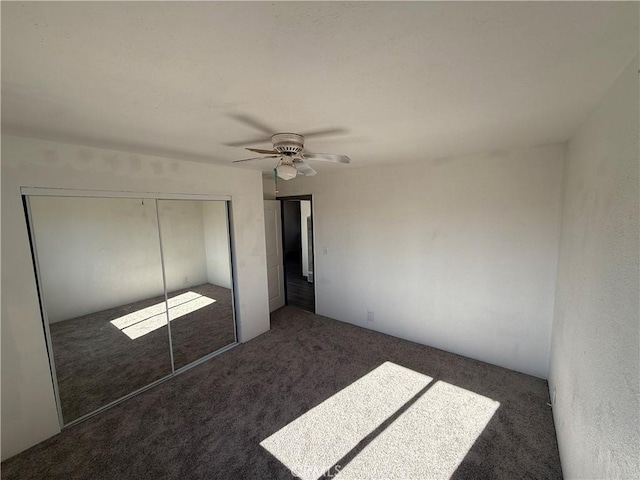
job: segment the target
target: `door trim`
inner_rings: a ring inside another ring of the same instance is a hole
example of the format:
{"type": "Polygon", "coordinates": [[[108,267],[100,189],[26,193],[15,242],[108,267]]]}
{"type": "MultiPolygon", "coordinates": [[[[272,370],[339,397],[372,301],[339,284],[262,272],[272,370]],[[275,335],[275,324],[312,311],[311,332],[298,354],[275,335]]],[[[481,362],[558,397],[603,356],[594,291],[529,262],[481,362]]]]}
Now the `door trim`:
{"type": "Polygon", "coordinates": [[[101,190],[90,190],[70,189],[22,186],[20,189],[21,195],[28,196],[52,196],[75,197],[121,198],[144,199],[173,200],[203,200],[232,201],[232,195],[219,195],[203,194],[183,193],[149,192],[125,191],[101,190]]]}
{"type": "Polygon", "coordinates": [[[264,205],[265,221],[266,259],[268,292],[269,310],[270,314],[286,305],[285,284],[283,267],[284,261],[283,254],[281,206],[283,202],[273,199],[264,199],[264,205]],[[275,281],[278,285],[274,285],[274,279],[270,277],[273,269],[276,269],[276,276],[275,281]],[[272,297],[271,287],[277,288],[277,296],[272,297]],[[272,223],[274,230],[271,236],[268,227],[272,223]],[[272,247],[276,251],[271,251],[272,247]]]}
{"type": "Polygon", "coordinates": [[[310,201],[312,231],[313,259],[313,302],[313,313],[316,314],[317,310],[317,290],[316,288],[318,275],[317,274],[316,247],[315,211],[314,210],[313,194],[303,194],[305,195],[283,196],[277,196],[276,199],[281,201],[281,218],[282,230],[283,270],[285,294],[285,305],[288,305],[288,299],[287,276],[285,262],[284,251],[285,243],[284,245],[285,237],[284,232],[285,228],[284,219],[284,206],[283,201],[299,201],[301,200],[310,201]]]}

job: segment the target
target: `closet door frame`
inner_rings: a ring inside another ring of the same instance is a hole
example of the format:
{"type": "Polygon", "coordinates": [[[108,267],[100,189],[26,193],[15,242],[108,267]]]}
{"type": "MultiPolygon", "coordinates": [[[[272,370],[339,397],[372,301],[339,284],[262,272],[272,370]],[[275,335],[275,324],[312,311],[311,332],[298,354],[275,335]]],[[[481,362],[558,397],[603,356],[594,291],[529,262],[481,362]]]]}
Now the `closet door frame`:
{"type": "Polygon", "coordinates": [[[152,192],[85,190],[33,187],[21,187],[20,191],[23,201],[34,268],[34,274],[45,338],[50,370],[59,422],[61,429],[74,425],[106,410],[164,382],[238,345],[238,332],[236,306],[237,302],[236,295],[236,269],[232,211],[232,195],[187,194],[152,192]],[[171,362],[171,373],[126,395],[104,405],[91,412],[66,423],[63,419],[51,337],[45,299],[42,289],[40,269],[29,200],[32,196],[61,197],[119,198],[136,199],[147,199],[155,201],[157,220],[158,238],[161,260],[162,276],[171,362]],[[228,242],[228,254],[230,263],[232,316],[234,332],[234,342],[177,369],[174,362],[169,314],[168,295],[166,280],[160,221],[158,207],[158,200],[180,200],[225,201],[228,242]]]}

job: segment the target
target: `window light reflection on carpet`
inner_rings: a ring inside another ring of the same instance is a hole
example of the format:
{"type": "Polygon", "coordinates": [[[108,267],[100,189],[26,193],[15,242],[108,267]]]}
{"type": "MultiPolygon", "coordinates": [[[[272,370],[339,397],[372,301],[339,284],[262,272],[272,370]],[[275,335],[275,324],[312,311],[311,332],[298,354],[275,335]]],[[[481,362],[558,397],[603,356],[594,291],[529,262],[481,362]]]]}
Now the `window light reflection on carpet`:
{"type": "Polygon", "coordinates": [[[316,480],[324,475],[339,479],[420,478],[449,479],[464,459],[499,407],[499,402],[442,381],[433,382],[433,378],[386,361],[381,365],[262,441],[260,445],[272,454],[296,476],[304,480],[316,480]],[[368,442],[362,449],[359,443],[366,438],[368,442]],[[339,463],[350,458],[344,466],[339,463]]]}
{"type": "MultiPolygon", "coordinates": [[[[159,303],[114,319],[110,323],[127,335],[132,340],[141,337],[166,325],[166,316],[165,314],[166,306],[164,301],[159,303]]],[[[169,312],[169,322],[203,308],[216,302],[216,300],[194,292],[190,291],[173,297],[168,300],[169,312]]]]}

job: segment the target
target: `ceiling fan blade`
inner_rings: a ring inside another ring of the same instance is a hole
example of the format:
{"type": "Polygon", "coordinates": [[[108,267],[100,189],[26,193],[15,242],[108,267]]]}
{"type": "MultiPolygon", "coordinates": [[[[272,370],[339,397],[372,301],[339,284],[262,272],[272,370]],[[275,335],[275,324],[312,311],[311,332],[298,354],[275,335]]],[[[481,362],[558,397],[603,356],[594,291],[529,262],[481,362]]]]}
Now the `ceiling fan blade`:
{"type": "Polygon", "coordinates": [[[320,130],[316,130],[302,133],[299,134],[306,138],[336,135],[340,135],[348,133],[348,129],[337,127],[339,128],[333,128],[320,130]]]}
{"type": "Polygon", "coordinates": [[[263,123],[259,120],[249,115],[243,114],[230,114],[231,117],[262,132],[263,133],[269,135],[269,139],[275,131],[277,130],[263,123]]]}
{"type": "Polygon", "coordinates": [[[328,154],[318,153],[304,152],[303,154],[304,158],[310,160],[325,161],[337,163],[346,163],[344,164],[350,163],[350,159],[348,156],[336,154],[328,154]]]}
{"type": "Polygon", "coordinates": [[[237,147],[244,146],[250,144],[271,143],[272,134],[267,137],[254,138],[252,139],[232,142],[222,143],[222,145],[232,147],[237,147]]]}
{"type": "Polygon", "coordinates": [[[248,148],[244,148],[247,150],[252,151],[257,153],[266,154],[271,154],[280,155],[280,152],[273,150],[258,149],[248,148]]]}
{"type": "Polygon", "coordinates": [[[259,160],[271,158],[277,158],[277,156],[264,156],[262,157],[258,157],[245,159],[233,161],[232,163],[247,162],[245,161],[259,160]]]}
{"type": "Polygon", "coordinates": [[[298,171],[298,173],[304,176],[311,176],[316,174],[317,172],[309,165],[301,159],[297,159],[293,162],[295,166],[298,171]]]}

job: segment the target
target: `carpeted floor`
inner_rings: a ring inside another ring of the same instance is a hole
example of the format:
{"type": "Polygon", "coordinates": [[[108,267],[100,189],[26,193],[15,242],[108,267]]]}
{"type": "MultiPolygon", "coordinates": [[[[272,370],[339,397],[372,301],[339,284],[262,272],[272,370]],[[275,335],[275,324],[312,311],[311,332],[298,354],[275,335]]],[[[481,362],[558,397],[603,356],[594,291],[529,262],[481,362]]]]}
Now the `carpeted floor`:
{"type": "MultiPolygon", "coordinates": [[[[113,325],[111,321],[164,302],[164,295],[64,321],[51,324],[50,328],[64,422],[67,423],[170,374],[172,372],[167,326],[157,328],[132,339],[122,330],[113,325]]],[[[175,364],[176,369],[188,364],[235,341],[231,295],[230,289],[209,284],[205,284],[169,293],[169,299],[188,292],[194,292],[217,301],[171,321],[171,329],[175,364]]],[[[133,326],[141,325],[144,329],[144,321],[133,326]]]]}
{"type": "MultiPolygon", "coordinates": [[[[263,335],[202,364],[95,417],[74,426],[2,464],[2,479],[55,479],[59,478],[104,479],[260,479],[293,478],[288,468],[259,444],[310,410],[318,414],[325,404],[359,392],[386,361],[406,370],[408,378],[433,378],[405,413],[396,414],[354,449],[364,455],[345,454],[340,470],[357,479],[357,472],[375,472],[379,457],[369,455],[371,444],[384,445],[409,425],[425,432],[438,416],[452,410],[453,419],[459,421],[458,410],[474,402],[461,401],[460,407],[423,400],[462,391],[496,409],[486,426],[481,428],[450,477],[457,479],[549,479],[562,477],[546,381],[329,319],[286,306],[272,314],[272,329],[263,335]]],[[[407,440],[407,447],[388,444],[402,453],[421,453],[420,436],[407,440]]],[[[364,388],[364,408],[381,396],[364,388]]],[[[455,438],[455,430],[466,426],[452,421],[447,434],[455,438]]],[[[335,424],[337,432],[354,418],[347,416],[335,424]]],[[[413,478],[428,478],[427,472],[413,478]]],[[[323,426],[331,436],[334,430],[323,426]]]]}

